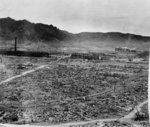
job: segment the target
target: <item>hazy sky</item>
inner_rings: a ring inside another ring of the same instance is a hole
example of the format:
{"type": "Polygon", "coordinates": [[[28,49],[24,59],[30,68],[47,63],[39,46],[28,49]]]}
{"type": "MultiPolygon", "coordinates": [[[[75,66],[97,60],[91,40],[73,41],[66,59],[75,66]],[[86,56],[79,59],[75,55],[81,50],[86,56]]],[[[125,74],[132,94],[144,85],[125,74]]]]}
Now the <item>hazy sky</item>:
{"type": "Polygon", "coordinates": [[[128,33],[126,32],[144,35],[150,35],[150,0],[0,0],[0,18],[9,17],[13,18],[17,20],[22,19],[26,19],[30,21],[35,23],[40,22],[48,24],[52,24],[63,30],[67,30],[67,31],[75,33],[88,31],[91,32],[105,32],[114,31],[123,32],[128,33]]]}

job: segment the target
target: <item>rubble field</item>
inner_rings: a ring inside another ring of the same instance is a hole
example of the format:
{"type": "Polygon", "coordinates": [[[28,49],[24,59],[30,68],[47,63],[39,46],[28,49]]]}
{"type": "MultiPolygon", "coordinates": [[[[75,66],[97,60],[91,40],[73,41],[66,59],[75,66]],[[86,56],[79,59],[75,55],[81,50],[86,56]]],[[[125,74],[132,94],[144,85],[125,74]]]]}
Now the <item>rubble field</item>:
{"type": "MultiPolygon", "coordinates": [[[[126,63],[114,61],[110,62],[111,61],[106,62],[80,61],[73,60],[68,61],[61,60],[54,64],[50,64],[46,67],[34,72],[15,79],[9,82],[1,84],[0,95],[0,122],[5,123],[18,123],[22,124],[29,123],[44,123],[54,124],[71,122],[78,121],[85,121],[97,119],[116,118],[120,118],[132,111],[136,105],[143,101],[148,99],[148,64],[142,64],[126,63]]],[[[22,60],[24,59],[17,60],[18,58],[11,60],[7,58],[8,64],[5,65],[6,68],[11,70],[13,76],[21,73],[29,69],[34,68],[42,64],[48,64],[52,60],[44,59],[36,59],[38,58],[22,60]],[[23,65],[23,68],[16,68],[17,63],[23,65]],[[29,67],[24,63],[30,63],[29,67]]],[[[5,75],[3,79],[7,79],[5,75]]]]}
{"type": "Polygon", "coordinates": [[[48,64],[49,62],[53,61],[52,59],[48,58],[42,58],[26,57],[21,57],[17,56],[19,57],[11,56],[1,56],[0,59],[0,82],[1,82],[9,78],[20,74],[28,70],[34,69],[35,68],[39,66],[44,64],[48,64]]]}

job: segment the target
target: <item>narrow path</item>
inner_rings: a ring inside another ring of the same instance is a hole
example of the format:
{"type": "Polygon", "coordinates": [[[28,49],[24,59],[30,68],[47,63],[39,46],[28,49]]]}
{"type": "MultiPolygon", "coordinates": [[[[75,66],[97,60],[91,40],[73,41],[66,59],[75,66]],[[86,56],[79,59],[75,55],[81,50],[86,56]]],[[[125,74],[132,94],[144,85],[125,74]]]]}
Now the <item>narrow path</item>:
{"type": "MultiPolygon", "coordinates": [[[[0,85],[4,84],[5,83],[10,82],[10,81],[23,76],[36,71],[48,66],[53,63],[57,62],[62,59],[66,57],[62,57],[63,58],[60,58],[53,62],[45,65],[41,65],[38,67],[34,69],[26,71],[21,74],[11,77],[1,82],[0,81],[0,85]]],[[[69,56],[65,56],[67,57],[69,56]]]]}
{"type": "Polygon", "coordinates": [[[36,71],[47,66],[48,65],[42,65],[38,67],[37,68],[30,70],[27,71],[22,73],[22,74],[14,76],[5,80],[0,83],[0,85],[4,84],[5,83],[10,82],[10,81],[23,76],[36,71]]]}
{"type": "Polygon", "coordinates": [[[113,118],[111,119],[102,119],[89,121],[83,122],[71,122],[62,124],[54,125],[44,125],[46,126],[42,125],[28,125],[30,124],[22,125],[8,124],[1,124],[0,123],[0,127],[2,126],[1,125],[3,126],[2,127],[67,127],[75,125],[81,125],[88,124],[96,122],[110,121],[114,121],[118,119],[117,118],[113,118]]]}
{"type": "Polygon", "coordinates": [[[131,111],[131,112],[120,119],[122,121],[126,120],[130,120],[131,122],[131,119],[135,117],[136,113],[139,111],[141,111],[141,107],[145,104],[148,103],[148,100],[145,101],[139,104],[135,107],[133,111],[131,111]]]}

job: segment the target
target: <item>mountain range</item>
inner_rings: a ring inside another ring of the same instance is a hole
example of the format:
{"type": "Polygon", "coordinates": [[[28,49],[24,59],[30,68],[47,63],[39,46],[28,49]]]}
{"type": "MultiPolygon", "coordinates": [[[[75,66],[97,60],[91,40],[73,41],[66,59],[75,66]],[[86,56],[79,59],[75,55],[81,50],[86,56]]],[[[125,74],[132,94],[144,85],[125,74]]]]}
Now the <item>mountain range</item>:
{"type": "Polygon", "coordinates": [[[9,46],[13,45],[14,41],[14,38],[17,37],[18,39],[18,46],[28,50],[47,50],[47,51],[55,49],[59,50],[68,51],[94,51],[109,50],[113,50],[115,47],[120,46],[125,46],[138,49],[139,50],[147,50],[149,49],[150,41],[150,37],[138,35],[130,34],[130,33],[110,32],[106,33],[98,32],[84,32],[76,34],[71,33],[60,29],[52,25],[50,25],[39,23],[32,23],[26,20],[19,20],[17,21],[9,17],[7,18],[1,18],[0,21],[0,45],[3,46],[9,46]]]}

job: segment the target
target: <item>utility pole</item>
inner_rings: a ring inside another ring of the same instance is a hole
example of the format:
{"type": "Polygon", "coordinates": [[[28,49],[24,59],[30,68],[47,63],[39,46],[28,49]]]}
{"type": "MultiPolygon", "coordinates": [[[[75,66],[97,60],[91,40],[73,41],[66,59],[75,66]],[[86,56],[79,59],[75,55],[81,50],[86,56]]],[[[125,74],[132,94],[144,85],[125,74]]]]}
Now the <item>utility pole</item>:
{"type": "Polygon", "coordinates": [[[15,53],[17,50],[17,37],[15,37],[15,53]]]}

